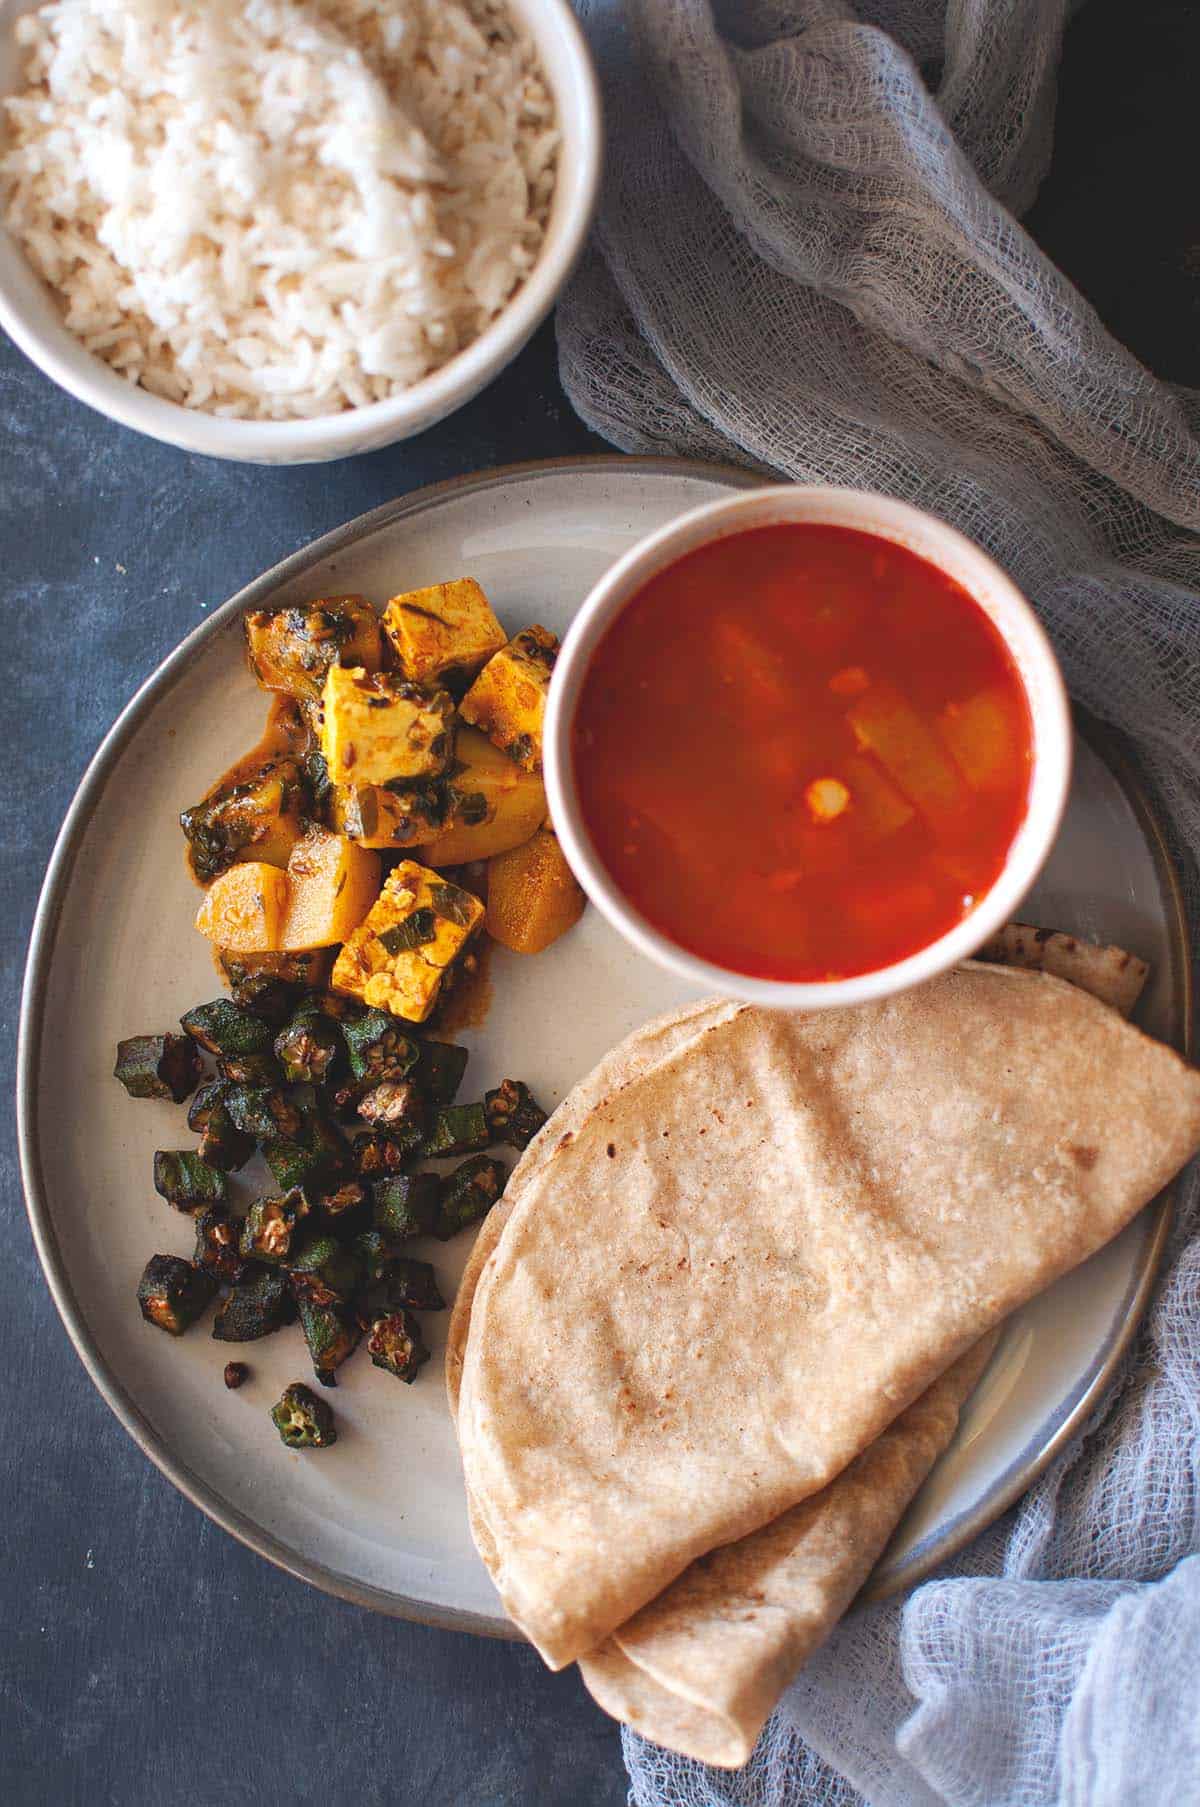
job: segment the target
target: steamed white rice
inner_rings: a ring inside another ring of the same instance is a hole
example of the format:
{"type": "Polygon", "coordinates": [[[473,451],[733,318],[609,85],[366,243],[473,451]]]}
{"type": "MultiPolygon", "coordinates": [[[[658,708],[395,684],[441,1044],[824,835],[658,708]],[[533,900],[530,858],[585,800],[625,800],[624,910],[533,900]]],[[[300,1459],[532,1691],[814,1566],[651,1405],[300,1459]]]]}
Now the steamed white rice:
{"type": "Polygon", "coordinates": [[[553,193],[557,140],[553,108],[532,44],[498,0],[55,0],[13,27],[27,53],[23,88],[7,101],[0,181],[4,221],[60,301],[67,325],[91,351],[152,393],[215,414],[279,419],[328,414],[387,397],[444,364],[493,320],[536,261],[553,193]]]}

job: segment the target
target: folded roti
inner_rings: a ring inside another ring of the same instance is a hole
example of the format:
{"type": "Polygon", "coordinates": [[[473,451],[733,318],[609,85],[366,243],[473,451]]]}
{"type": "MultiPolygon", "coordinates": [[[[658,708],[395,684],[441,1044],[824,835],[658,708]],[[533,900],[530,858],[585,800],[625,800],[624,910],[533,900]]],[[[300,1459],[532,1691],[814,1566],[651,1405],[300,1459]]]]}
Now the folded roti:
{"type": "Polygon", "coordinates": [[[1045,974],[971,965],[874,1007],[786,1018],[735,1005],[714,1006],[677,1047],[590,1109],[517,1188],[503,1235],[482,1268],[461,1378],[459,1427],[467,1485],[486,1524],[489,1559],[505,1606],[554,1668],[594,1649],[705,1552],[748,1536],[825,1487],[992,1325],[1112,1237],[1191,1155],[1200,1139],[1200,1076],[1087,995],[1045,974]]]}
{"type": "Polygon", "coordinates": [[[982,1375],[1000,1334],[995,1330],[955,1363],[825,1489],[753,1534],[702,1557],[578,1665],[589,1691],[604,1709],[657,1743],[710,1764],[734,1768],[748,1761],[763,1725],[798,1672],[842,1617],[879,1559],[907,1506],[954,1435],[961,1408],[982,1375]]]}
{"type": "Polygon", "coordinates": [[[1130,1016],[1145,985],[1150,969],[1145,961],[1117,946],[1098,945],[1062,932],[1013,921],[1005,925],[978,950],[979,960],[1044,971],[1072,983],[1102,999],[1125,1017],[1130,1016]]]}

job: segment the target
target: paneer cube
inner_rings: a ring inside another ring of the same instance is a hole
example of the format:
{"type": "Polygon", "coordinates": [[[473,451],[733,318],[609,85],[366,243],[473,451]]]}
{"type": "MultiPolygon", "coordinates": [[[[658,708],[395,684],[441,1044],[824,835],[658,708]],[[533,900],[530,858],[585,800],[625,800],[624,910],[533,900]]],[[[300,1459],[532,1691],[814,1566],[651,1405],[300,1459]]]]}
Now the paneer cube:
{"type": "Polygon", "coordinates": [[[434,780],[394,790],[375,786],[335,787],[331,800],[332,825],[365,847],[402,848],[425,842],[442,831],[451,816],[454,791],[447,781],[434,780]]]}
{"type": "Polygon", "coordinates": [[[320,599],[308,604],[276,611],[253,611],[246,616],[244,626],[250,668],[262,689],[281,691],[311,703],[319,702],[328,670],[339,663],[372,672],[382,668],[383,645],[379,619],[370,603],[360,595],[320,599]]]}
{"type": "Polygon", "coordinates": [[[547,695],[559,645],[557,638],[546,629],[536,625],[520,633],[489,660],[461,702],[462,719],[484,731],[490,739],[526,771],[540,772],[542,763],[542,731],[547,695]]]}
{"type": "Polygon", "coordinates": [[[366,919],[348,938],[335,963],[331,982],[334,989],[417,1024],[426,1020],[433,1009],[447,969],[461,956],[483,920],[484,907],[476,897],[414,861],[402,861],[394,868],[366,919]]]}
{"type": "Polygon", "coordinates": [[[489,658],[505,645],[506,636],[479,584],[473,579],[463,578],[395,596],[387,605],[382,625],[395,653],[400,672],[415,683],[430,684],[472,679],[489,658]]]}
{"type": "Polygon", "coordinates": [[[456,801],[449,823],[432,839],[426,834],[418,856],[424,864],[438,869],[493,857],[529,839],[545,822],[548,809],[544,787],[539,776],[524,771],[478,730],[464,725],[459,730],[455,747],[456,765],[451,787],[456,801]]]}
{"type": "Polygon", "coordinates": [[[445,768],[453,752],[454,703],[445,690],[427,691],[392,673],[368,673],[365,669],[334,666],[329,672],[324,686],[321,742],[330,781],[337,786],[357,787],[438,776],[445,768]]]}

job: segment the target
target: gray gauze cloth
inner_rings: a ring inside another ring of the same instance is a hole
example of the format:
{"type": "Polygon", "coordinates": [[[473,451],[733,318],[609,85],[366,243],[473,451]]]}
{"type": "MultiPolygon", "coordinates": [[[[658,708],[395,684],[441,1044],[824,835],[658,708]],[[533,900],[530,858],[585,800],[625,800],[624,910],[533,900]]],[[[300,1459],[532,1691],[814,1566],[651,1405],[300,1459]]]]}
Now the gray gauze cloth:
{"type": "MultiPolygon", "coordinates": [[[[988,549],[1031,599],[1052,634],[1073,695],[1132,736],[1172,827],[1193,921],[1197,895],[1188,849],[1200,842],[1200,395],[1162,385],[1122,348],[1017,224],[1047,165],[1065,0],[639,0],[582,0],[579,9],[602,70],[610,140],[596,235],[557,315],[562,377],[588,424],[628,451],[680,453],[895,494],[948,519],[988,549]]],[[[625,1737],[636,1807],[725,1807],[725,1803],[1046,1804],[1099,1807],[1200,1801],[1200,1253],[1196,1185],[1188,1181],[1160,1290],[1121,1381],[1081,1438],[1009,1515],[947,1571],[902,1602],[852,1614],[793,1686],[746,1770],[727,1776],[625,1737]]]]}

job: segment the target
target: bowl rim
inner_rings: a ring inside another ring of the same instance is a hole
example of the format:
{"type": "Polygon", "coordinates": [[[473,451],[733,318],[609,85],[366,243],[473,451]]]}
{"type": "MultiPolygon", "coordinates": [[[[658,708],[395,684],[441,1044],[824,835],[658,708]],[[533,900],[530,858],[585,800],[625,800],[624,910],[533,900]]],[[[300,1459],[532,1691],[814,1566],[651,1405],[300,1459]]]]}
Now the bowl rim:
{"type": "Polygon", "coordinates": [[[1071,708],[1056,655],[1031,605],[1010,577],[975,541],[927,511],[875,492],[835,485],[773,484],[701,505],[644,538],[606,572],[580,607],[558,655],[544,726],[544,772],[551,817],[568,863],[591,901],[638,952],[694,985],[767,1008],[803,1011],[871,1003],[926,981],[968,958],[1014,914],[1035,881],[1057,837],[1069,791],[1072,755],[1071,708]],[[733,532],[789,521],[848,526],[906,546],[956,578],[986,612],[1019,664],[1037,668],[1037,696],[1022,676],[1035,736],[1027,807],[996,880],[968,916],[903,959],[859,974],[828,980],[777,980],[741,973],[689,951],[664,933],[631,904],[604,864],[585,824],[575,779],[569,734],[591,656],[606,629],[646,581],[682,556],[733,532]],[[989,602],[998,604],[1003,619],[979,597],[985,585],[989,602]],[[979,575],[975,585],[963,575],[963,565],[979,575]]]}
{"type": "Polygon", "coordinates": [[[567,80],[555,97],[560,115],[571,119],[575,153],[565,182],[561,159],[546,233],[535,266],[480,335],[438,369],[384,400],[316,417],[277,421],[226,417],[169,400],[132,383],[83,346],[57,316],[53,300],[17,242],[0,221],[0,231],[18,262],[17,289],[36,289],[50,312],[42,325],[12,284],[0,277],[0,326],[36,367],[77,400],[119,424],[190,453],[251,462],[298,462],[326,460],[380,447],[436,425],[480,392],[517,354],[547,316],[581,254],[597,204],[603,164],[604,128],[601,88],[589,44],[568,0],[515,0],[519,12],[545,63],[543,31],[559,34],[567,80]]]}

